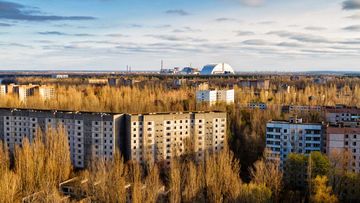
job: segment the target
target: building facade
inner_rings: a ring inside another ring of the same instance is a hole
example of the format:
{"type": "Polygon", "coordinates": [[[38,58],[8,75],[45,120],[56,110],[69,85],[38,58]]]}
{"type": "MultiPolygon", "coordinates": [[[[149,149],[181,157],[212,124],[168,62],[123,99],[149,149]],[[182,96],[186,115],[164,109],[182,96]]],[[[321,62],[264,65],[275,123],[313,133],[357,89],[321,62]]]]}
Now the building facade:
{"type": "Polygon", "coordinates": [[[203,159],[206,151],[215,152],[222,150],[226,140],[226,113],[218,112],[190,112],[188,113],[158,114],[132,115],[126,115],[126,125],[131,127],[127,128],[126,136],[127,146],[128,146],[126,155],[127,159],[139,162],[142,162],[146,160],[151,161],[162,162],[169,165],[171,158],[182,154],[186,151],[191,149],[196,155],[197,159],[203,159]]]}
{"type": "Polygon", "coordinates": [[[346,167],[350,171],[358,173],[360,172],[360,128],[342,127],[328,127],[326,130],[326,151],[330,159],[340,159],[344,162],[338,167],[346,167]]]}
{"type": "Polygon", "coordinates": [[[23,139],[28,138],[31,142],[34,138],[38,129],[40,129],[45,132],[48,128],[55,128],[62,126],[67,134],[72,162],[75,167],[79,168],[83,168],[88,165],[92,157],[101,157],[107,159],[113,158],[116,148],[121,146],[120,136],[121,124],[123,116],[122,114],[89,113],[83,112],[49,111],[18,109],[0,109],[0,136],[8,146],[10,150],[14,150],[15,146],[22,144],[23,139]]]}
{"type": "Polygon", "coordinates": [[[39,86],[35,85],[20,85],[18,88],[18,92],[19,100],[22,102],[26,102],[26,101],[30,96],[34,96],[36,91],[38,90],[39,86]]]}
{"type": "Polygon", "coordinates": [[[49,100],[55,97],[55,89],[54,87],[44,86],[40,86],[39,89],[39,93],[40,97],[44,100],[49,100]]]}
{"type": "Polygon", "coordinates": [[[0,85],[0,97],[2,95],[6,95],[8,91],[7,90],[7,86],[5,85],[0,85]]]}
{"type": "Polygon", "coordinates": [[[118,149],[123,154],[126,160],[131,160],[141,162],[147,159],[169,163],[172,157],[183,154],[185,150],[191,150],[199,158],[203,158],[205,151],[216,152],[223,149],[226,139],[226,113],[218,112],[174,113],[157,113],[139,115],[85,112],[20,109],[0,108],[0,138],[9,147],[10,151],[14,150],[16,146],[21,146],[24,140],[28,138],[31,143],[40,129],[44,133],[49,129],[54,129],[62,126],[68,138],[71,160],[75,168],[83,168],[88,166],[93,158],[101,158],[107,160],[111,160],[118,149]]]}
{"type": "Polygon", "coordinates": [[[196,93],[196,99],[197,103],[209,103],[209,105],[213,105],[217,103],[222,103],[230,104],[234,103],[234,98],[235,96],[234,89],[230,89],[232,90],[198,90],[196,93]]]}
{"type": "Polygon", "coordinates": [[[291,118],[289,121],[272,121],[267,123],[266,127],[266,137],[267,159],[271,160],[275,160],[280,162],[280,167],[283,168],[288,154],[292,153],[296,153],[308,155],[314,151],[322,151],[323,139],[322,140],[323,126],[321,123],[302,123],[302,119],[291,118]]]}

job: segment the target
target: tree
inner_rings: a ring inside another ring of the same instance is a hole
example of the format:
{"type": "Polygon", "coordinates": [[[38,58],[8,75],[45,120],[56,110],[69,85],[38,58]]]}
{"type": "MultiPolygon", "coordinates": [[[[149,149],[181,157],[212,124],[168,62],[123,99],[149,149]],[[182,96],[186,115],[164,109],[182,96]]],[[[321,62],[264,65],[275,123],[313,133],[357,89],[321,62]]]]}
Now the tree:
{"type": "Polygon", "coordinates": [[[250,172],[252,180],[251,182],[257,185],[263,185],[270,189],[271,190],[273,195],[273,199],[277,202],[278,202],[280,197],[280,193],[282,189],[283,175],[279,167],[279,162],[269,161],[266,162],[263,158],[255,163],[253,168],[250,169],[250,172]]]}
{"type": "Polygon", "coordinates": [[[316,176],[316,177],[313,181],[313,185],[314,185],[312,193],[313,193],[310,200],[315,203],[334,203],[338,202],[338,200],[336,196],[332,194],[332,188],[327,186],[328,178],[325,176],[316,176]]]}

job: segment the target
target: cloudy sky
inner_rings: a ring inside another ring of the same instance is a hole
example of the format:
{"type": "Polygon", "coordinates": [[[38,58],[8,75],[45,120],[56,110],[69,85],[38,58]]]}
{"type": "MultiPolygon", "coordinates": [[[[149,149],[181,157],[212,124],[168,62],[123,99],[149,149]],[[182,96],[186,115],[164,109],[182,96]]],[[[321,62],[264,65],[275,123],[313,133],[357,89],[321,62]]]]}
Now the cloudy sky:
{"type": "Polygon", "coordinates": [[[207,63],[226,62],[230,64],[238,71],[297,71],[320,70],[345,70],[360,71],[360,0],[158,0],[0,0],[0,70],[125,70],[128,64],[135,70],[156,70],[160,68],[160,62],[162,58],[166,67],[187,66],[201,67],[207,63]]]}

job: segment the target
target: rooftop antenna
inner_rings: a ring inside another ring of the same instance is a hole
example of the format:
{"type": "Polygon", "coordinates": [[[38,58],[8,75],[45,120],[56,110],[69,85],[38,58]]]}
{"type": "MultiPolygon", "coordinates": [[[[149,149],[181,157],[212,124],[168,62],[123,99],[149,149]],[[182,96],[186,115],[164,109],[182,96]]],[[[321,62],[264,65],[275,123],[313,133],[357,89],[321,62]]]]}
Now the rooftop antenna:
{"type": "Polygon", "coordinates": [[[164,66],[163,61],[163,60],[161,60],[161,73],[163,69],[163,64],[164,66]]]}

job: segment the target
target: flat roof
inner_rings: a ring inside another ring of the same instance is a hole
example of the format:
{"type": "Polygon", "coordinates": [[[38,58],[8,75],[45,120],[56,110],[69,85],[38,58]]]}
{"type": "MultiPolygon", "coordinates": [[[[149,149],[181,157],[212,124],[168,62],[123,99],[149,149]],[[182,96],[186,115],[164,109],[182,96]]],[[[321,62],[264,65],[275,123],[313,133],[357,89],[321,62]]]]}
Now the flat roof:
{"type": "Polygon", "coordinates": [[[330,108],[326,109],[326,112],[329,113],[349,113],[360,114],[360,109],[358,108],[350,107],[348,108],[330,108]]]}
{"type": "Polygon", "coordinates": [[[96,115],[98,114],[117,115],[121,114],[136,115],[178,115],[196,113],[228,113],[225,111],[191,111],[177,112],[173,111],[169,112],[158,112],[146,113],[140,114],[142,113],[136,113],[132,114],[130,113],[104,112],[83,111],[60,110],[56,109],[47,109],[25,108],[0,108],[0,112],[1,110],[14,111],[20,111],[39,112],[49,112],[53,113],[56,112],[60,113],[64,113],[83,114],[81,113],[88,114],[92,114],[96,115]]]}
{"type": "Polygon", "coordinates": [[[322,125],[322,122],[314,123],[306,123],[300,122],[302,123],[293,123],[286,120],[272,120],[267,123],[278,124],[287,124],[302,125],[322,125]]]}
{"type": "Polygon", "coordinates": [[[360,128],[343,127],[329,127],[326,129],[326,133],[329,134],[344,134],[351,133],[360,134],[360,128]]]}
{"type": "Polygon", "coordinates": [[[85,111],[76,111],[66,110],[54,109],[50,109],[32,108],[0,108],[0,110],[15,111],[21,111],[38,112],[49,112],[54,113],[56,112],[61,113],[65,113],[82,114],[102,114],[113,115],[122,114],[124,113],[108,112],[103,112],[85,111]]]}
{"type": "Polygon", "coordinates": [[[132,116],[145,115],[143,116],[148,115],[182,115],[196,113],[228,113],[224,111],[186,111],[184,112],[162,112],[146,113],[142,114],[140,113],[128,114],[128,115],[132,116]]]}

